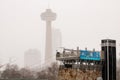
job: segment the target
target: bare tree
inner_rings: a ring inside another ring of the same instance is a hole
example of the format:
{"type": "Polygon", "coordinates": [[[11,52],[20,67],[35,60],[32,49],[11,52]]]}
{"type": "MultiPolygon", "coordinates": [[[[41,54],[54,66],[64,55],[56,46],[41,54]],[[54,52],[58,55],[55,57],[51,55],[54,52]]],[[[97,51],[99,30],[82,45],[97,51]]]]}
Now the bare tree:
{"type": "Polygon", "coordinates": [[[20,78],[20,75],[19,70],[17,65],[13,65],[7,64],[6,69],[2,72],[1,77],[5,79],[11,79],[20,78]]]}
{"type": "Polygon", "coordinates": [[[43,70],[39,72],[37,72],[37,79],[46,79],[53,80],[57,80],[58,68],[58,64],[56,63],[52,63],[50,67],[46,68],[46,70],[43,70]]]}
{"type": "Polygon", "coordinates": [[[34,73],[30,70],[25,68],[21,68],[23,69],[20,69],[19,73],[20,73],[22,79],[34,79],[34,73]]]}

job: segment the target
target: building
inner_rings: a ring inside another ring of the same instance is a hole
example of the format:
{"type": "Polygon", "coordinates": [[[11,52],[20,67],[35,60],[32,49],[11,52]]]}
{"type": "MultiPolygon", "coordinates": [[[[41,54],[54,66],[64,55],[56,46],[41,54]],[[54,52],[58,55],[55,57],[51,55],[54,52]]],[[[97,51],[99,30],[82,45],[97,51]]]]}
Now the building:
{"type": "Polygon", "coordinates": [[[52,49],[53,55],[52,53],[53,57],[53,62],[57,61],[56,60],[56,50],[58,50],[58,48],[62,46],[62,35],[60,29],[54,28],[53,27],[52,34],[52,49]]]}
{"type": "Polygon", "coordinates": [[[78,46],[76,50],[72,49],[61,48],[61,50],[57,51],[56,56],[56,61],[57,59],[60,63],[58,73],[58,80],[102,80],[102,62],[103,60],[101,58],[101,51],[90,50],[84,49],[86,50],[80,50],[78,46]]]}
{"type": "Polygon", "coordinates": [[[107,39],[101,40],[101,46],[102,44],[101,49],[104,53],[104,62],[103,66],[102,73],[103,80],[116,80],[116,40],[107,39]]]}
{"type": "Polygon", "coordinates": [[[116,80],[116,40],[107,39],[103,39],[102,41],[101,39],[101,51],[94,51],[96,50],[90,51],[86,49],[87,50],[79,50],[79,48],[76,49],[78,50],[68,49],[62,48],[62,50],[58,51],[57,50],[56,56],[56,60],[60,61],[63,64],[60,64],[58,74],[58,79],[61,80],[65,79],[66,80],[74,79],[75,80],[75,79],[86,80],[116,80]]]}
{"type": "Polygon", "coordinates": [[[24,64],[25,68],[33,68],[31,69],[38,67],[40,67],[41,63],[41,60],[40,51],[36,49],[31,49],[27,50],[24,54],[24,64]]]}

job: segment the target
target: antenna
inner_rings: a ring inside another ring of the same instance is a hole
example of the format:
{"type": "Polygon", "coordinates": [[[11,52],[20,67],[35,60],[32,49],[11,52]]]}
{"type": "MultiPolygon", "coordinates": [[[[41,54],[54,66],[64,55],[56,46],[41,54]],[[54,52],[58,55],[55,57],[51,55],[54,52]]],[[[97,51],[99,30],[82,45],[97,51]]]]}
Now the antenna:
{"type": "Polygon", "coordinates": [[[48,0],[48,9],[50,9],[50,0],[48,0]]]}

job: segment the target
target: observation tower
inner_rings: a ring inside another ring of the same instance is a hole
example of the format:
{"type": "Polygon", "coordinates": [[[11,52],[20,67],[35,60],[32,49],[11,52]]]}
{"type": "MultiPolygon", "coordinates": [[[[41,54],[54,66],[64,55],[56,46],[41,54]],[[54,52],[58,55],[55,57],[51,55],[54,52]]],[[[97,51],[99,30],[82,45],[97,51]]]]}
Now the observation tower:
{"type": "Polygon", "coordinates": [[[45,53],[45,63],[51,63],[48,61],[51,61],[52,57],[52,21],[56,20],[56,13],[53,13],[51,9],[46,9],[46,11],[41,14],[41,19],[46,22],[46,40],[45,53]]]}

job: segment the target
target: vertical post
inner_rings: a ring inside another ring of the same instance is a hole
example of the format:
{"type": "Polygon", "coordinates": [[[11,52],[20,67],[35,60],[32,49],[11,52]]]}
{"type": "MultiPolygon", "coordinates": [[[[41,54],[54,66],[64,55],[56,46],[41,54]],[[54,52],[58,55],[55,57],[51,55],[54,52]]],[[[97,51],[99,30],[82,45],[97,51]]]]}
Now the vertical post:
{"type": "Polygon", "coordinates": [[[109,80],[109,43],[107,39],[107,80],[109,80]]]}

